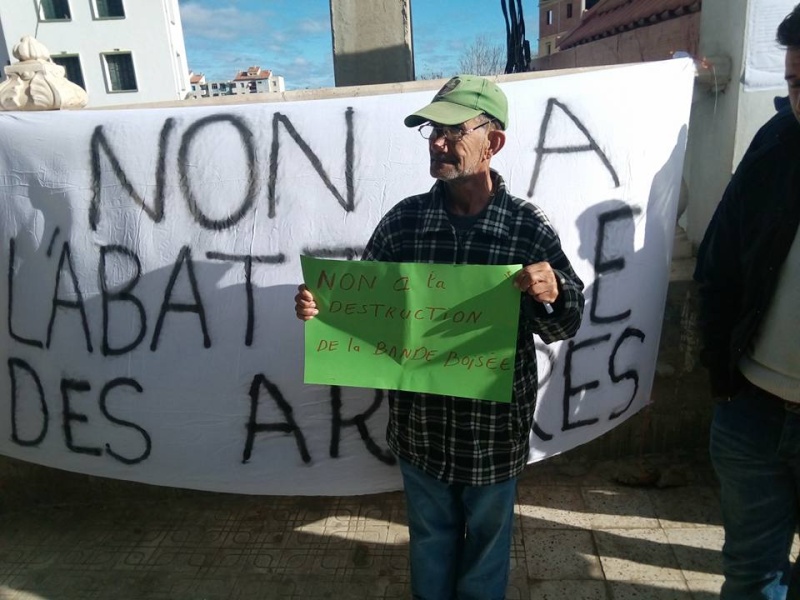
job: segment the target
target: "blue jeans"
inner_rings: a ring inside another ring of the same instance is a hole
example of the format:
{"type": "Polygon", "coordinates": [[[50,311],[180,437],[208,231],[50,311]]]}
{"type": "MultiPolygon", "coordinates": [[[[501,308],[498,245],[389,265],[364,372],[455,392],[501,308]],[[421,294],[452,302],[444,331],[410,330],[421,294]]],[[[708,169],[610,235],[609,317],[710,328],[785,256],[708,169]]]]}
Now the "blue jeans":
{"type": "Polygon", "coordinates": [[[800,486],[800,414],[786,410],[783,401],[752,385],[748,386],[730,401],[717,405],[711,429],[710,452],[713,464],[721,484],[721,500],[725,537],[723,552],[724,581],[720,600],[779,600],[800,598],[797,569],[790,566],[789,555],[798,520],[798,502],[800,486]]]}
{"type": "Polygon", "coordinates": [[[510,548],[512,539],[516,478],[495,485],[475,486],[443,483],[404,461],[400,460],[406,498],[410,538],[411,586],[414,600],[503,600],[505,596],[510,566],[510,548]]]}

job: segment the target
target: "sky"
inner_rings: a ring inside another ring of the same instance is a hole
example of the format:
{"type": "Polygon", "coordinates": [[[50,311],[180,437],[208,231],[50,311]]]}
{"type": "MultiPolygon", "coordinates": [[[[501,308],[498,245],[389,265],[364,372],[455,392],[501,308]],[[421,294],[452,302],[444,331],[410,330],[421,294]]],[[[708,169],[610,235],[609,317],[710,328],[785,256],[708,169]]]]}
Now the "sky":
{"type": "MultiPolygon", "coordinates": [[[[223,81],[233,79],[237,71],[256,65],[284,77],[286,90],[327,87],[334,85],[330,12],[329,0],[179,0],[189,67],[194,73],[203,73],[208,81],[223,81]]],[[[467,48],[480,36],[485,36],[491,44],[500,46],[505,54],[505,23],[500,0],[411,0],[412,24],[416,78],[438,74],[449,76],[458,73],[459,59],[467,48]]],[[[538,0],[522,0],[526,26],[526,39],[530,41],[534,55],[538,36],[538,0]]]]}

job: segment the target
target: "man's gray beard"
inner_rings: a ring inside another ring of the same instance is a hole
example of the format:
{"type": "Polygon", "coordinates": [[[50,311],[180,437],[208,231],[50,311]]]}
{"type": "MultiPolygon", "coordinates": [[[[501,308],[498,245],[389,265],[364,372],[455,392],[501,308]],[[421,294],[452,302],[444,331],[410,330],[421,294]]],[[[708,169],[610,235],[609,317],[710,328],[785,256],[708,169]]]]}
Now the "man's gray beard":
{"type": "Polygon", "coordinates": [[[453,167],[450,169],[445,169],[443,173],[441,172],[436,175],[431,174],[437,180],[445,182],[453,181],[474,175],[476,171],[475,166],[461,170],[451,163],[439,163],[453,167]]]}

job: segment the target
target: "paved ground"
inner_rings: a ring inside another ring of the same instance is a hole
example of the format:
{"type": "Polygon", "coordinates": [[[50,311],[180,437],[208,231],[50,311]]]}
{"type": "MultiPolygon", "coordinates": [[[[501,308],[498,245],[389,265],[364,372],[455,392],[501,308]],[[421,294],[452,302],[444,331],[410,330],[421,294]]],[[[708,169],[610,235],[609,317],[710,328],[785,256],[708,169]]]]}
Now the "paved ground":
{"type": "MultiPolygon", "coordinates": [[[[401,493],[354,497],[258,497],[197,492],[109,481],[27,465],[0,457],[0,600],[108,600],[409,599],[406,517],[401,493]]],[[[720,550],[722,542],[716,482],[703,456],[678,459],[650,459],[645,463],[574,463],[561,457],[527,468],[519,488],[509,599],[588,600],[716,599],[720,583],[720,550]],[[619,485],[619,479],[655,480],[659,475],[666,488],[619,485]]]]}

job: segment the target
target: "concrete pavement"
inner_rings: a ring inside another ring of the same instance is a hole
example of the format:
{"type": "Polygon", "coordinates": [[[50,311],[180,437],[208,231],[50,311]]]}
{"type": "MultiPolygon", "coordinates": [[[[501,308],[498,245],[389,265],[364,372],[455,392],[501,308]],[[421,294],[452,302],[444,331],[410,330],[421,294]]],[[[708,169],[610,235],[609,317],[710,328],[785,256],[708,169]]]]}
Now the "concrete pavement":
{"type": "MultiPolygon", "coordinates": [[[[34,466],[0,456],[0,600],[148,600],[409,599],[406,516],[401,492],[354,497],[260,497],[181,490],[101,479],[34,466]]],[[[650,458],[638,461],[576,462],[565,456],[528,467],[520,482],[508,599],[587,600],[710,600],[719,596],[722,534],[716,481],[704,455],[650,458]],[[640,473],[649,486],[622,486],[640,473]],[[655,487],[656,479],[672,487],[655,487]]]]}

